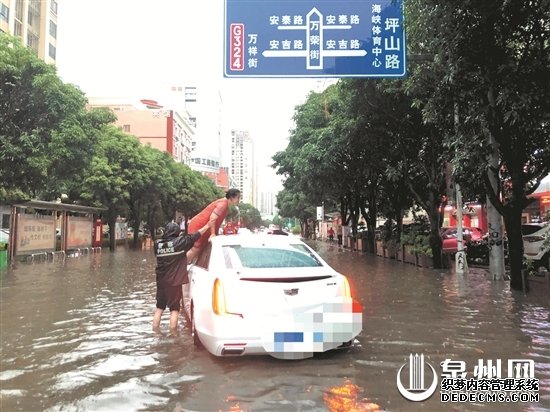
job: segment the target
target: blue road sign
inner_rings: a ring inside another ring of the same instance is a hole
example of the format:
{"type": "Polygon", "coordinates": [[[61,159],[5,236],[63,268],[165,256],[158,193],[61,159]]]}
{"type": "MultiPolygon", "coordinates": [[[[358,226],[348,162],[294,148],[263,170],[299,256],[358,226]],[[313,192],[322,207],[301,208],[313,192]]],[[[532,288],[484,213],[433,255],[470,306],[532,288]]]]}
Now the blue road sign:
{"type": "Polygon", "coordinates": [[[225,0],[224,65],[224,76],[229,77],[402,77],[406,75],[406,51],[402,0],[225,0]]]}

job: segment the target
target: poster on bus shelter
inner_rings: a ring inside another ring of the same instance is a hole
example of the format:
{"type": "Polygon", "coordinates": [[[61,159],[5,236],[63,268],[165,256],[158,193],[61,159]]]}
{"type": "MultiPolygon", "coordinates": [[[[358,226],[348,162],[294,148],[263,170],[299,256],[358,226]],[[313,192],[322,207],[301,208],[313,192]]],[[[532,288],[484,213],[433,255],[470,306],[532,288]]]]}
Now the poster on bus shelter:
{"type": "Polygon", "coordinates": [[[91,247],[92,243],[92,234],[93,230],[92,217],[84,217],[68,216],[67,249],[76,248],[91,247]]]}
{"type": "Polygon", "coordinates": [[[16,255],[42,252],[55,251],[56,232],[55,217],[52,215],[40,215],[20,214],[18,222],[18,228],[16,238],[16,255]]]}

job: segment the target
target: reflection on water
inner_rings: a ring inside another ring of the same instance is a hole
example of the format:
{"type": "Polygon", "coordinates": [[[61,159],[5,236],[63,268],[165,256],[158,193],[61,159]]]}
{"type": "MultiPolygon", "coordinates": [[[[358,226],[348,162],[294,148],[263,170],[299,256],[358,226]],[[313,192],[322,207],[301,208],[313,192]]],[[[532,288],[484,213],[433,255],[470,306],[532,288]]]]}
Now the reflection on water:
{"type": "Polygon", "coordinates": [[[380,406],[372,402],[367,398],[362,396],[363,389],[354,384],[350,380],[346,380],[342,385],[332,387],[324,391],[323,395],[323,399],[328,411],[333,412],[345,411],[354,412],[372,412],[381,411],[380,406]]]}
{"type": "Polygon", "coordinates": [[[215,358],[202,349],[193,347],[188,331],[183,325],[178,334],[168,334],[168,315],[163,320],[161,333],[154,333],[151,328],[155,289],[154,258],[151,252],[120,249],[116,252],[40,264],[21,264],[12,271],[1,274],[0,300],[2,357],[0,371],[0,398],[2,411],[331,411],[408,411],[473,410],[550,411],[550,302],[541,294],[526,297],[509,289],[506,283],[487,282],[480,271],[461,277],[450,273],[424,269],[375,257],[343,251],[325,244],[314,245],[334,268],[350,277],[353,291],[363,306],[364,327],[356,346],[347,351],[325,354],[301,361],[284,361],[267,357],[215,358]],[[424,354],[428,362],[435,365],[448,358],[466,362],[470,374],[479,359],[522,359],[533,359],[540,384],[540,404],[463,404],[441,405],[437,394],[422,404],[411,403],[400,396],[396,387],[396,373],[412,352],[424,354]]]}

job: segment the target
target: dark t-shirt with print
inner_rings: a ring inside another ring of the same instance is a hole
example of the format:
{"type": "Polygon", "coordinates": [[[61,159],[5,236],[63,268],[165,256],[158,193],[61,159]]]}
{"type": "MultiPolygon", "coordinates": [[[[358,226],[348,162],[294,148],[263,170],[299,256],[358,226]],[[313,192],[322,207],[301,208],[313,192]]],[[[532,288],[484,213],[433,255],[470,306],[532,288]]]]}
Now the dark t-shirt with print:
{"type": "Polygon", "coordinates": [[[182,235],[168,239],[162,238],[155,241],[155,247],[154,252],[157,258],[156,275],[157,285],[162,286],[178,286],[189,282],[187,268],[186,252],[191,249],[193,245],[200,237],[200,233],[196,232],[191,235],[182,235]]]}

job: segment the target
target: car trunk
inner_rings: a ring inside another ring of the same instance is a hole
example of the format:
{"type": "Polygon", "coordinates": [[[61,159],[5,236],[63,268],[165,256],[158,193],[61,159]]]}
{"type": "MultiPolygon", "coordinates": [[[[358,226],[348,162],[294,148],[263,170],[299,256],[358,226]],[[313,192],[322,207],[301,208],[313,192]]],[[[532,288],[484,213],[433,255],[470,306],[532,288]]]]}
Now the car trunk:
{"type": "Polygon", "coordinates": [[[232,278],[225,277],[222,281],[225,293],[227,312],[242,314],[244,316],[267,315],[274,315],[301,307],[307,308],[318,304],[339,294],[340,289],[339,280],[324,268],[280,268],[269,270],[264,269],[260,271],[252,269],[241,270],[232,278]]]}

